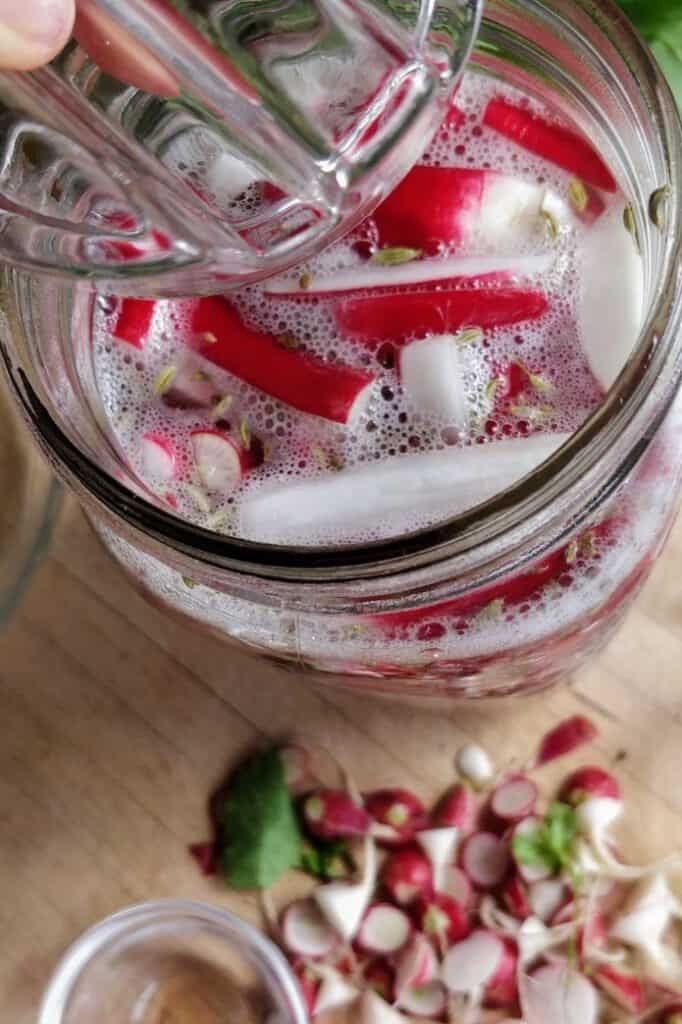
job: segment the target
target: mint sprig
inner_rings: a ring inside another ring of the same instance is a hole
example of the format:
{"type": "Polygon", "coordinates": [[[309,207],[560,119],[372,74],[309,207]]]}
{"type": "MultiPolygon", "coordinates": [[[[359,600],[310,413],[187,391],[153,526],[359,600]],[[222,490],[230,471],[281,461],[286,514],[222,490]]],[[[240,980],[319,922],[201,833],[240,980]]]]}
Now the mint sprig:
{"type": "Polygon", "coordinates": [[[264,889],[269,887],[288,870],[298,865],[301,858],[301,836],[290,794],[286,785],[282,763],[277,747],[253,756],[233,775],[226,794],[222,817],[221,844],[221,867],[226,882],[234,889],[264,889]]]}
{"type": "Polygon", "coordinates": [[[663,71],[680,106],[682,106],[682,0],[619,0],[620,5],[649,44],[663,71]]]}
{"type": "Polygon", "coordinates": [[[314,840],[307,839],[302,843],[300,861],[299,866],[301,870],[322,881],[330,881],[348,877],[351,873],[353,867],[347,844],[343,839],[325,840],[314,840]]]}
{"type": "Polygon", "coordinates": [[[575,810],[569,805],[559,802],[554,802],[550,806],[543,822],[533,831],[523,834],[518,834],[513,838],[512,845],[513,854],[518,863],[525,866],[544,868],[554,873],[566,868],[570,870],[573,847],[578,833],[578,825],[575,810]]]}

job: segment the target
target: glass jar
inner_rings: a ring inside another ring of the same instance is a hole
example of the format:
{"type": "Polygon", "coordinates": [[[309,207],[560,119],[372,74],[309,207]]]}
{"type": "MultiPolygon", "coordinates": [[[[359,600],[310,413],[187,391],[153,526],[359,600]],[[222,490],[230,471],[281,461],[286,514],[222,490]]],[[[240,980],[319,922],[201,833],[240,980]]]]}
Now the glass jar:
{"type": "Polygon", "coordinates": [[[564,678],[607,642],[645,579],[664,542],[677,507],[681,459],[682,403],[678,399],[680,376],[680,166],[682,135],[676,106],[650,55],[617,8],[604,0],[489,0],[472,67],[501,78],[569,114],[618,171],[630,197],[644,263],[649,315],[636,350],[606,399],[579,431],[537,471],[493,500],[434,528],[386,542],[343,548],[296,548],[235,542],[195,527],[146,502],[109,439],[93,385],[90,326],[94,297],[86,286],[55,284],[6,269],[4,284],[10,311],[5,339],[11,375],[26,418],[57,469],[79,496],[103,543],[152,601],[224,638],[324,682],[385,694],[479,696],[534,690],[564,678]],[[650,197],[668,184],[671,193],[650,217],[650,197]]]}

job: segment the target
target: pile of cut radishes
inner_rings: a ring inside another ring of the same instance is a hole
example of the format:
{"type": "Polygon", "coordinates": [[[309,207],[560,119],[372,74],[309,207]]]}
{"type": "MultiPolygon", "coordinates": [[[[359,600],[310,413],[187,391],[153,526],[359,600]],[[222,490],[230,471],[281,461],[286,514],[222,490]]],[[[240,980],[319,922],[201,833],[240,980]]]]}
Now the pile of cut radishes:
{"type": "Polygon", "coordinates": [[[456,754],[457,779],[430,811],[414,793],[398,788],[359,794],[352,781],[337,789],[317,785],[314,752],[298,744],[279,751],[302,831],[312,843],[343,842],[352,853],[355,869],[314,887],[309,895],[278,908],[267,894],[271,930],[291,961],[311,1018],[389,1024],[427,1019],[457,1024],[623,1024],[650,1020],[656,1024],[679,1024],[682,1020],[682,967],[676,931],[682,910],[665,877],[678,861],[676,857],[657,865],[634,867],[621,861],[611,830],[625,809],[618,780],[600,767],[586,766],[570,773],[550,802],[543,800],[534,776],[547,763],[593,740],[598,732],[588,720],[579,715],[561,723],[544,738],[534,758],[521,770],[497,771],[484,749],[471,743],[456,754]]]}

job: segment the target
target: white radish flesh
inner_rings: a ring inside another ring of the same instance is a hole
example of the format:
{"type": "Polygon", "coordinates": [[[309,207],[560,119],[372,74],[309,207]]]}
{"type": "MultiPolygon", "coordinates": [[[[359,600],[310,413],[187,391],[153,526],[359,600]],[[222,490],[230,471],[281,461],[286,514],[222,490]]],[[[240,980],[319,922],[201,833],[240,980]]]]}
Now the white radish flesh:
{"type": "Polygon", "coordinates": [[[531,911],[538,918],[546,923],[551,921],[568,898],[568,891],[566,887],[560,880],[548,879],[533,883],[530,887],[528,893],[528,898],[531,911]]]}
{"type": "Polygon", "coordinates": [[[520,927],[517,937],[521,964],[532,964],[538,957],[546,955],[554,948],[563,944],[575,936],[575,922],[571,922],[550,928],[537,918],[529,917],[520,927]]]}
{"type": "Polygon", "coordinates": [[[368,990],[363,994],[360,1005],[359,1024],[405,1024],[405,1018],[400,1012],[391,1006],[374,991],[368,990]]]}
{"type": "Polygon", "coordinates": [[[466,873],[476,887],[484,889],[493,889],[502,882],[509,868],[510,858],[507,844],[497,835],[487,832],[479,832],[468,838],[463,846],[461,864],[466,873]]]}
{"type": "Polygon", "coordinates": [[[533,781],[527,778],[520,776],[506,781],[496,788],[492,798],[491,805],[494,814],[502,820],[517,823],[533,813],[538,794],[537,787],[533,781]]]}
{"type": "Polygon", "coordinates": [[[404,990],[398,1002],[399,1007],[408,1013],[418,1017],[437,1018],[444,1012],[447,1002],[447,996],[446,991],[442,983],[438,981],[433,981],[425,985],[415,988],[404,990]]]}
{"type": "Polygon", "coordinates": [[[388,904],[377,904],[369,908],[358,933],[357,941],[362,948],[368,952],[384,955],[394,954],[404,947],[409,938],[411,931],[411,921],[405,912],[388,904]]]}
{"type": "Polygon", "coordinates": [[[327,965],[315,965],[314,969],[322,979],[316,998],[314,1008],[314,1016],[317,1017],[323,1013],[349,1006],[360,996],[360,991],[335,969],[327,965]]]}
{"type": "Polygon", "coordinates": [[[405,989],[420,987],[429,983],[435,979],[438,971],[438,961],[432,945],[422,933],[418,932],[413,935],[410,945],[401,955],[398,962],[395,985],[395,990],[398,998],[405,989]]]}
{"type": "Polygon", "coordinates": [[[471,900],[473,891],[471,883],[467,875],[459,867],[452,865],[448,865],[443,874],[441,890],[444,894],[452,898],[462,906],[466,908],[469,904],[471,900]]]}
{"type": "Polygon", "coordinates": [[[405,346],[400,353],[400,373],[403,387],[419,412],[439,415],[449,425],[462,430],[467,426],[467,404],[461,353],[461,349],[452,335],[439,335],[415,341],[405,346]]]}
{"type": "Polygon", "coordinates": [[[331,542],[373,535],[387,536],[407,527],[416,517],[434,522],[472,507],[517,482],[543,462],[568,439],[565,434],[543,434],[484,445],[397,457],[293,484],[283,480],[253,492],[241,501],[241,532],[246,538],[267,542],[331,542]]]}
{"type": "Polygon", "coordinates": [[[364,841],[364,868],[362,880],[356,883],[333,882],[320,886],[315,890],[314,897],[326,918],[345,941],[351,941],[357,932],[369,904],[376,882],[376,851],[373,839],[369,837],[364,841]]]}
{"type": "Polygon", "coordinates": [[[587,232],[581,250],[581,280],[579,302],[578,327],[581,344],[593,374],[606,391],[612,386],[633,351],[642,325],[644,312],[644,283],[642,262],[634,240],[624,226],[622,208],[612,210],[587,232]]]}
{"type": "Polygon", "coordinates": [[[456,768],[461,777],[470,782],[477,788],[484,786],[493,779],[495,772],[494,765],[487,751],[479,745],[474,743],[468,743],[458,751],[456,757],[456,768]]]}
{"type": "Polygon", "coordinates": [[[441,977],[448,990],[453,993],[466,994],[476,993],[488,983],[494,976],[504,955],[504,944],[496,935],[488,931],[478,930],[467,939],[452,946],[444,958],[441,969],[441,977]]]}
{"type": "Polygon", "coordinates": [[[543,211],[550,215],[559,229],[571,219],[568,206],[560,197],[543,186],[524,182],[514,177],[493,172],[486,174],[484,191],[479,209],[472,218],[469,233],[474,240],[478,239],[486,244],[517,246],[521,239],[528,241],[548,230],[542,215],[543,211]]]}
{"type": "Polygon", "coordinates": [[[661,942],[673,917],[679,915],[679,905],[663,875],[658,873],[642,881],[634,892],[623,910],[615,920],[610,930],[611,937],[635,948],[644,948],[661,942]]]}
{"type": "Polygon", "coordinates": [[[140,449],[142,465],[142,472],[144,477],[163,482],[168,482],[174,478],[176,470],[176,462],[175,453],[171,444],[165,439],[153,434],[146,434],[141,438],[140,449]]]}
{"type": "Polygon", "coordinates": [[[457,850],[459,839],[459,830],[455,828],[439,828],[435,829],[422,830],[416,834],[415,838],[431,862],[433,873],[433,886],[436,891],[442,891],[447,877],[447,870],[454,860],[457,850]]]}
{"type": "Polygon", "coordinates": [[[596,990],[586,977],[576,971],[560,965],[552,965],[541,968],[531,976],[522,976],[520,989],[523,1014],[527,1024],[588,1024],[596,1024],[599,1016],[599,1001],[596,990]]]}
{"type": "Polygon", "coordinates": [[[327,957],[338,944],[338,936],[321,912],[319,907],[311,900],[299,900],[289,905],[283,915],[281,931],[284,942],[288,950],[295,955],[308,959],[317,959],[327,957]]]}
{"type": "Polygon", "coordinates": [[[235,489],[242,476],[242,459],[240,449],[231,439],[224,435],[213,431],[195,431],[191,436],[192,449],[197,472],[202,484],[206,490],[227,495],[235,489]]]}

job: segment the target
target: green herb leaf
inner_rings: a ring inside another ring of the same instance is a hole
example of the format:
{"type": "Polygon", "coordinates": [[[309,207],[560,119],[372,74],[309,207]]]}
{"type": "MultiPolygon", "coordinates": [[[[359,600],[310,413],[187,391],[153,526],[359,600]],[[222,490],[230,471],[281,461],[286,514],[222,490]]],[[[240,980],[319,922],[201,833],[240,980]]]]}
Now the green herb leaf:
{"type": "Polygon", "coordinates": [[[680,105],[682,105],[682,0],[619,0],[620,5],[649,43],[680,105]]]}
{"type": "Polygon", "coordinates": [[[537,832],[517,835],[512,840],[512,848],[514,856],[518,863],[530,867],[545,867],[554,872],[557,866],[555,859],[544,843],[542,826],[538,826],[537,832]]]}
{"type": "Polygon", "coordinates": [[[575,809],[566,804],[555,802],[550,805],[545,819],[535,831],[515,836],[512,842],[512,848],[515,859],[521,864],[531,867],[545,867],[554,873],[564,867],[570,867],[572,850],[578,831],[575,809]]]}
{"type": "Polygon", "coordinates": [[[289,869],[299,864],[301,857],[301,838],[291,798],[285,782],[282,764],[277,747],[248,760],[235,774],[230,783],[223,813],[222,871],[228,884],[235,889],[264,889],[270,886],[289,869]]]}
{"type": "Polygon", "coordinates": [[[352,865],[347,845],[344,840],[318,840],[314,842],[306,839],[301,845],[301,858],[299,866],[302,870],[316,878],[327,881],[348,877],[351,873],[352,865]]]}

